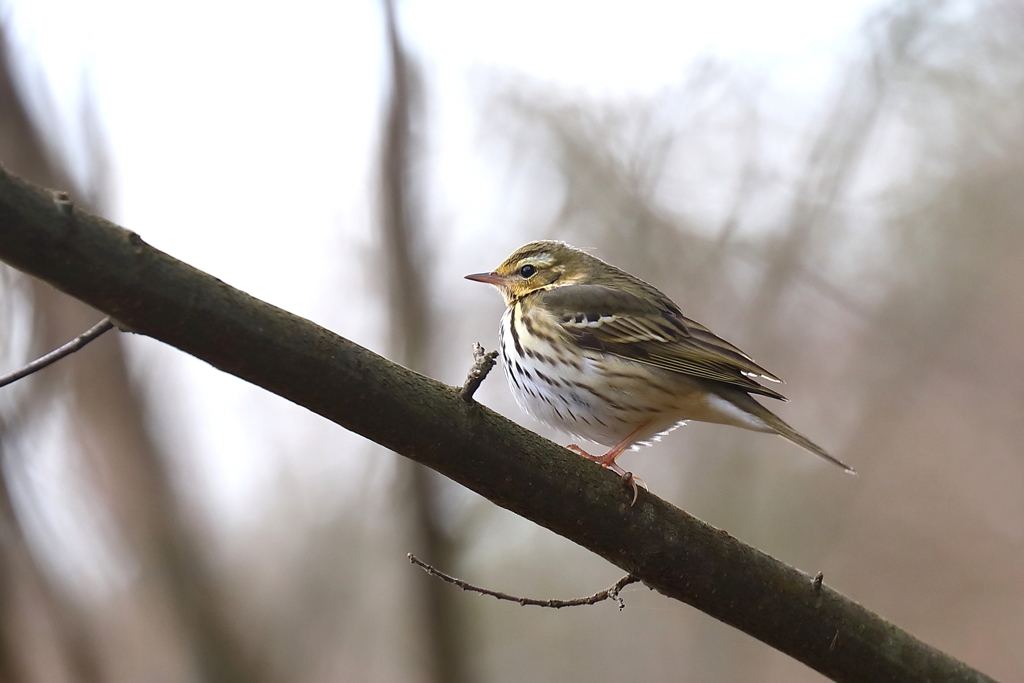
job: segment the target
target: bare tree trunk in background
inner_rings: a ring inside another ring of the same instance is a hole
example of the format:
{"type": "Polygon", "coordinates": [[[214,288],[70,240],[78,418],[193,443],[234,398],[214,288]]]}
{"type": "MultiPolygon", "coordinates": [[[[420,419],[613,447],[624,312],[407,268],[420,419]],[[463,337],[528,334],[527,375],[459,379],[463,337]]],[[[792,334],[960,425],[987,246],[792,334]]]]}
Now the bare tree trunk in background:
{"type": "MultiPolygon", "coordinates": [[[[401,43],[393,0],[384,0],[388,52],[390,57],[392,86],[387,109],[381,156],[381,214],[383,258],[382,269],[387,288],[390,338],[390,357],[400,364],[421,372],[427,372],[427,359],[431,336],[431,304],[424,269],[422,215],[413,181],[415,148],[411,141],[415,116],[422,123],[421,81],[414,65],[410,63],[401,43]]],[[[460,618],[455,601],[456,593],[443,583],[421,572],[412,575],[420,635],[417,639],[426,660],[426,680],[436,683],[462,683],[469,680],[460,618]]],[[[443,528],[440,516],[440,478],[427,468],[415,463],[401,461],[399,465],[399,489],[397,498],[407,519],[408,536],[416,552],[433,564],[443,567],[451,566],[454,555],[454,541],[443,528]]]]}
{"type": "MultiPolygon", "coordinates": [[[[30,380],[52,390],[62,378],[76,443],[88,464],[86,469],[144,577],[129,594],[135,603],[130,609],[144,612],[111,638],[109,633],[102,637],[67,600],[57,600],[61,588],[47,586],[44,573],[34,564],[10,500],[6,471],[0,517],[7,541],[0,568],[0,607],[5,625],[15,623],[18,618],[5,610],[18,608],[10,601],[11,594],[39,585],[38,594],[56,600],[50,614],[79,680],[99,680],[103,655],[114,658],[143,647],[185,647],[172,653],[198,669],[202,681],[267,681],[269,676],[245,655],[227,622],[226,606],[176,497],[170,473],[147,427],[144,400],[129,376],[121,335],[110,334],[92,344],[88,351],[30,380]],[[163,633],[163,609],[173,615],[173,634],[163,633]],[[137,627],[140,616],[144,625],[141,634],[137,627]],[[153,642],[153,636],[164,637],[164,642],[153,642]]],[[[14,87],[5,43],[0,45],[0,156],[9,169],[47,187],[70,190],[77,204],[102,205],[105,177],[95,178],[92,193],[75,192],[67,175],[53,164],[14,87]]],[[[56,347],[96,323],[102,314],[34,279],[30,282],[34,315],[34,347],[40,351],[56,347]]],[[[30,658],[41,653],[21,646],[31,629],[9,628],[0,633],[0,653],[30,658]]],[[[104,150],[94,134],[90,150],[94,169],[105,170],[104,150]]],[[[41,666],[38,661],[17,663],[5,655],[0,674],[41,666]]]]}
{"type": "MultiPolygon", "coordinates": [[[[84,620],[84,616],[50,579],[35,560],[13,505],[9,478],[11,466],[8,444],[12,436],[25,427],[30,418],[29,407],[40,407],[45,382],[54,383],[51,374],[41,376],[23,388],[27,393],[15,408],[5,410],[0,419],[0,546],[0,624],[0,679],[7,681],[33,680],[42,675],[58,673],[54,667],[67,669],[59,673],[86,681],[99,680],[97,645],[84,620]],[[42,665],[40,659],[52,657],[58,654],[59,664],[42,665]]],[[[5,35],[0,31],[0,155],[8,166],[40,182],[52,185],[63,184],[42,151],[42,144],[15,90],[9,66],[5,35]]],[[[29,279],[35,311],[32,327],[33,348],[42,349],[48,343],[44,330],[48,316],[39,295],[40,290],[54,291],[49,286],[29,279]]],[[[3,284],[6,296],[12,296],[24,275],[10,270],[3,284]]],[[[65,297],[77,307],[87,309],[83,304],[65,297]]]]}

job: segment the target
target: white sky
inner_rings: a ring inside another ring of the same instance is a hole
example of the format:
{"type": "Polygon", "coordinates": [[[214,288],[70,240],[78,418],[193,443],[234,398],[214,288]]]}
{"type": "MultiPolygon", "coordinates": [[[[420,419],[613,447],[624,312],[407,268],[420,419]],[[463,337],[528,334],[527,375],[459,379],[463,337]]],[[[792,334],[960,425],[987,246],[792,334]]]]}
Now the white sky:
{"type": "MultiPolygon", "coordinates": [[[[362,264],[372,245],[373,169],[383,82],[382,15],[373,1],[268,3],[183,0],[173,3],[104,0],[13,0],[3,10],[14,49],[23,56],[22,77],[36,96],[44,94],[57,104],[64,143],[71,152],[81,147],[79,115],[84,89],[90,89],[114,158],[116,203],[110,218],[139,232],[148,242],[261,298],[311,318],[363,344],[379,348],[378,316],[367,303],[362,264]]],[[[679,84],[697,58],[713,57],[755,75],[795,117],[806,117],[856,43],[856,31],[872,3],[867,0],[806,0],[690,2],[539,2],[493,3],[465,0],[408,0],[398,5],[406,41],[425,67],[432,120],[432,212],[445,214],[459,234],[486,235],[502,205],[501,173],[479,138],[480,108],[473,82],[490,74],[516,74],[591,96],[610,99],[656,94],[679,84]]],[[[314,426],[318,419],[172,350],[141,339],[137,360],[164,386],[161,404],[170,424],[189,424],[174,439],[190,448],[211,493],[240,522],[253,499],[272,486],[279,466],[270,461],[285,443],[301,457],[310,428],[329,440],[341,430],[314,426]]],[[[480,253],[499,255],[517,245],[488,238],[480,253]]],[[[452,282],[491,263],[452,264],[452,282]]],[[[353,448],[336,463],[366,456],[353,448]]]]}

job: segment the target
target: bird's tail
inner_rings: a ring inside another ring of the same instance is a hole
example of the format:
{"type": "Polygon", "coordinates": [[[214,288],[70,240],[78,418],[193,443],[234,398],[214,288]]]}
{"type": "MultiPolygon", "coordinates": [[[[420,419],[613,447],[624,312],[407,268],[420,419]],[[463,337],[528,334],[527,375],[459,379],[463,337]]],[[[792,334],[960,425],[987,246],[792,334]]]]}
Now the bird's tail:
{"type": "Polygon", "coordinates": [[[738,407],[756,417],[769,428],[763,431],[773,432],[816,455],[840,467],[845,471],[852,474],[857,474],[854,469],[831,455],[825,450],[802,435],[780,418],[744,392],[737,391],[735,396],[730,394],[727,398],[738,407]]]}
{"type": "Polygon", "coordinates": [[[853,468],[831,455],[822,448],[799,433],[778,417],[770,413],[776,420],[770,424],[779,435],[826,460],[840,467],[849,474],[857,474],[853,468]]]}

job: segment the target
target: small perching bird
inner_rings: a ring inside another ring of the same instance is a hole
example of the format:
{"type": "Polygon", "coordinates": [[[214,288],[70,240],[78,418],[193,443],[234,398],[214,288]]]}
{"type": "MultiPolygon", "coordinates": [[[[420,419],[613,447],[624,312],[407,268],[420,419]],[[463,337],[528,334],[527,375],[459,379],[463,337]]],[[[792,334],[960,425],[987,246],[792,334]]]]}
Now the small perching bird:
{"type": "Polygon", "coordinates": [[[683,315],[677,305],[655,287],[585,252],[559,241],[534,241],[518,249],[493,272],[468,275],[467,279],[494,285],[501,292],[507,307],[500,324],[501,357],[509,384],[520,406],[538,419],[569,434],[611,447],[604,455],[595,456],[574,445],[568,448],[624,476],[629,476],[615,459],[632,445],[648,441],[687,420],[724,424],[781,436],[851,473],[855,471],[803,436],[751,397],[751,393],[785,401],[785,397],[757,381],[782,382],[737,348],[683,315]]]}

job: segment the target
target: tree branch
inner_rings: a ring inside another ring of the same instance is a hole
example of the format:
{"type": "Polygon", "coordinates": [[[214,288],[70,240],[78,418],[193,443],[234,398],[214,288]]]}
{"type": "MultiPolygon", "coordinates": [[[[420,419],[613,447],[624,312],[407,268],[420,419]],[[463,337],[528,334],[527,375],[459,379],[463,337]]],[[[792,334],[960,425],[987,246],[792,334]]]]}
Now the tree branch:
{"type": "Polygon", "coordinates": [[[429,574],[445,582],[459,587],[466,591],[476,592],[480,594],[494,597],[499,600],[514,602],[522,606],[538,606],[558,609],[569,607],[591,605],[611,599],[617,600],[620,611],[624,608],[624,603],[619,594],[623,587],[641,581],[630,575],[624,576],[610,587],[587,597],[564,600],[549,599],[544,600],[514,596],[509,594],[477,586],[439,571],[434,567],[420,560],[411,553],[406,556],[411,562],[429,574]]]}
{"type": "Polygon", "coordinates": [[[138,235],[74,207],[62,211],[49,193],[0,170],[0,258],[107,313],[123,328],[156,338],[294,402],[445,475],[494,502],[593,551],[665,595],[684,601],[788,654],[839,682],[989,681],[993,680],[922,642],[825,585],[816,590],[811,578],[646,492],[632,509],[618,476],[517,425],[475,402],[462,400],[460,391],[397,365],[309,321],[258,300],[145,244],[138,235]]]}
{"type": "Polygon", "coordinates": [[[40,357],[17,370],[0,377],[0,387],[10,384],[48,366],[65,357],[79,350],[89,343],[114,327],[109,318],[105,318],[88,330],[62,346],[40,357]]]}

